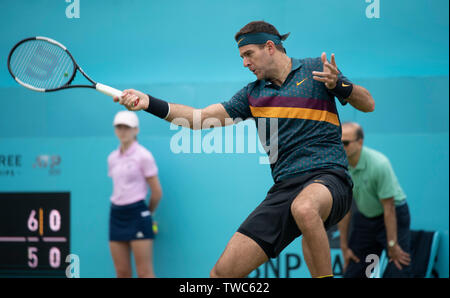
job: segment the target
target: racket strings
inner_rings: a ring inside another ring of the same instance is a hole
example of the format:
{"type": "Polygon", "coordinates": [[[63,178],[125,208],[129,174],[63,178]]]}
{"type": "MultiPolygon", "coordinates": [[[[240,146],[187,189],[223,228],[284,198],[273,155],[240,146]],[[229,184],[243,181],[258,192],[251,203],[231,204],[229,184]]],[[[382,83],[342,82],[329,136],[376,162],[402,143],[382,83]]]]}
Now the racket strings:
{"type": "Polygon", "coordinates": [[[74,64],[68,53],[63,49],[58,46],[43,40],[29,40],[19,45],[14,51],[11,56],[10,63],[10,69],[14,76],[24,83],[36,88],[43,89],[55,89],[63,86],[69,82],[75,70],[74,64]]]}

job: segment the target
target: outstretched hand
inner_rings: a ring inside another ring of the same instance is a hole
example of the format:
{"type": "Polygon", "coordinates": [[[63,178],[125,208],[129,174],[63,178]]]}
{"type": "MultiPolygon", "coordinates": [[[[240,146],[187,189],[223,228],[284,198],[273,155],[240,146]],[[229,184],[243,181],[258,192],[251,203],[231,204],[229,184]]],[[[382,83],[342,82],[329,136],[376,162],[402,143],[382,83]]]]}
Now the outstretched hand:
{"type": "Polygon", "coordinates": [[[321,56],[321,59],[323,64],[323,68],[322,72],[317,71],[313,71],[312,73],[313,75],[313,79],[317,81],[323,82],[328,89],[333,89],[336,87],[336,83],[338,79],[338,75],[339,73],[335,60],[335,55],[331,53],[331,60],[329,63],[327,60],[326,54],[324,51],[321,56]]]}

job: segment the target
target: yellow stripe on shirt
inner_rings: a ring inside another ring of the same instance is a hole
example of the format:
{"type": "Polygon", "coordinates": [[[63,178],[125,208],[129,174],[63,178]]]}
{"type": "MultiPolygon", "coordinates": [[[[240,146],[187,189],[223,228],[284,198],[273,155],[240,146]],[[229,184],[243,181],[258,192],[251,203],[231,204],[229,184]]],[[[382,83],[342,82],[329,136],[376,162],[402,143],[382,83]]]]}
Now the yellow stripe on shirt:
{"type": "Polygon", "coordinates": [[[323,110],[318,110],[305,108],[287,107],[254,107],[250,106],[251,113],[254,117],[269,118],[293,118],[309,120],[322,121],[328,122],[336,126],[340,126],[339,121],[337,114],[333,113],[323,110]]]}

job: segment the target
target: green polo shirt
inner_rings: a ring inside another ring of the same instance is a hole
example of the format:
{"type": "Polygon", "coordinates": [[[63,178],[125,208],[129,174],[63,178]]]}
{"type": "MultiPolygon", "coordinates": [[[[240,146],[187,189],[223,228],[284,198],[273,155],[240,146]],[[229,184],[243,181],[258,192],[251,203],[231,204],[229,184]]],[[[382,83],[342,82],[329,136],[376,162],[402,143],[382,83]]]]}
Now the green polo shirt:
{"type": "Polygon", "coordinates": [[[353,193],[355,201],[359,211],[365,216],[371,218],[383,214],[384,210],[380,200],[385,199],[394,198],[395,204],[397,206],[405,203],[406,196],[402,189],[387,157],[381,153],[367,147],[363,146],[359,161],[356,167],[349,166],[349,170],[354,184],[353,193]]]}

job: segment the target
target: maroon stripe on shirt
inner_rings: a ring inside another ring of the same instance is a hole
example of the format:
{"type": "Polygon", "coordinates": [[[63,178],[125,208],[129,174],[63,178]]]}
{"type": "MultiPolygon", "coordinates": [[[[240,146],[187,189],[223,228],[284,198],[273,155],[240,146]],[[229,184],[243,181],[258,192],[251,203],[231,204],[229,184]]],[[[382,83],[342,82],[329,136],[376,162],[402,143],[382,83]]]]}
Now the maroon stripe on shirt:
{"type": "Polygon", "coordinates": [[[337,113],[335,105],[331,101],[327,100],[317,99],[312,98],[292,97],[283,97],[279,96],[255,98],[251,96],[248,96],[248,100],[249,104],[253,107],[289,107],[306,108],[318,110],[323,110],[334,113],[337,113]]]}

